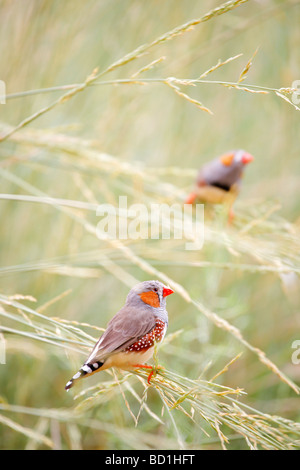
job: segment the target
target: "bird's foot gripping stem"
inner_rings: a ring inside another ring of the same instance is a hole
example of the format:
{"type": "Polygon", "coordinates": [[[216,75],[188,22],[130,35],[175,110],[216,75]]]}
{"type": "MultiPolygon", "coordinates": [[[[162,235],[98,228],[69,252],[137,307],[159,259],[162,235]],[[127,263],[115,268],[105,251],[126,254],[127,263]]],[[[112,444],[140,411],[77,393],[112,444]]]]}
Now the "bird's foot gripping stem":
{"type": "Polygon", "coordinates": [[[147,381],[149,385],[152,377],[157,371],[165,369],[163,367],[158,365],[159,366],[152,366],[145,364],[134,364],[134,367],[142,369],[151,369],[151,371],[149,375],[148,376],[147,381]]]}

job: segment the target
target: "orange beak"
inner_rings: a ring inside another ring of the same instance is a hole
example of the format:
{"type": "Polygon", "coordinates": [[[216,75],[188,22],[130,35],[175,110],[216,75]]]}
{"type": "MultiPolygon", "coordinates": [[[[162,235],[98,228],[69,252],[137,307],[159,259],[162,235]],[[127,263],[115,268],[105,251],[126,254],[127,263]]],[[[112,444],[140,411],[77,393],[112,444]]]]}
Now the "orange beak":
{"type": "Polygon", "coordinates": [[[163,292],[163,297],[165,297],[175,292],[172,290],[172,289],[164,287],[163,292]]]}
{"type": "Polygon", "coordinates": [[[253,161],[254,157],[250,154],[248,153],[244,153],[242,157],[242,162],[243,164],[247,164],[253,161]]]}

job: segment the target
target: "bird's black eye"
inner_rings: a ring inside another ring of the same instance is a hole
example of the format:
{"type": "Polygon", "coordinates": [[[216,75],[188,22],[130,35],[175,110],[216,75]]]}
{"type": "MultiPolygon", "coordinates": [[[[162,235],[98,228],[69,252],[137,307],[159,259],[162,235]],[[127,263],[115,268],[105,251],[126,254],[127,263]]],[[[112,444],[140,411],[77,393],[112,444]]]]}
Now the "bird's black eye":
{"type": "Polygon", "coordinates": [[[155,291],[153,292],[158,292],[158,288],[155,287],[153,290],[155,291]]]}

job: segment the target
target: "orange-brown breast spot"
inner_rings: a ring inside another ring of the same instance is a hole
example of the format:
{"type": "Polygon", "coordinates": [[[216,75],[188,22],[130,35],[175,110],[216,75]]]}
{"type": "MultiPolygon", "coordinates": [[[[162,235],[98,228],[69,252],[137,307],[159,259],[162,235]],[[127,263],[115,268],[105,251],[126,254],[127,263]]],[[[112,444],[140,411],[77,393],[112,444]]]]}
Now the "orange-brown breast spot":
{"type": "Polygon", "coordinates": [[[158,294],[152,291],[147,291],[149,292],[144,292],[140,294],[140,298],[147,304],[153,307],[160,307],[160,303],[159,299],[158,294]]]}

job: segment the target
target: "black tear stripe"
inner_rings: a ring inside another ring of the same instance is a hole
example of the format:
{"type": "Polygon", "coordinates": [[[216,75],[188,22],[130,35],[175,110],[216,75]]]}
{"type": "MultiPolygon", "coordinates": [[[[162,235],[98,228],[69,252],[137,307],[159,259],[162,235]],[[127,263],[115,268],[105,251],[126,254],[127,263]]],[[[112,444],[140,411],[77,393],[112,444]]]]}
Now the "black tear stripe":
{"type": "Polygon", "coordinates": [[[231,187],[231,186],[217,182],[212,182],[214,183],[210,183],[210,185],[224,190],[225,191],[229,192],[231,187]]]}

